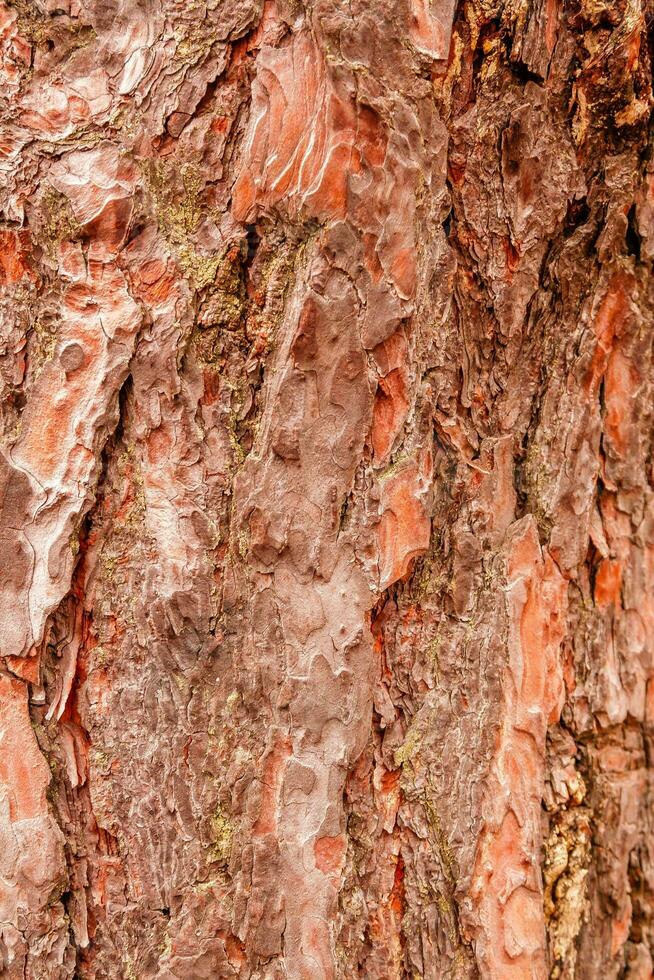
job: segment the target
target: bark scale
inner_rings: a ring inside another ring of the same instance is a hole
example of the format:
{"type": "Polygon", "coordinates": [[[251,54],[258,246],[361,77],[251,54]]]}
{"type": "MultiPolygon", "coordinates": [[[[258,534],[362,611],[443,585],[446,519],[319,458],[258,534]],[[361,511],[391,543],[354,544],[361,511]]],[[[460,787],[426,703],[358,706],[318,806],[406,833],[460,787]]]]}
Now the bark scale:
{"type": "Polygon", "coordinates": [[[651,740],[654,722],[654,522],[652,453],[654,194],[651,148],[650,8],[635,0],[461,0],[264,0],[215,2],[16,0],[0,7],[3,187],[0,238],[2,437],[0,461],[0,975],[9,979],[278,978],[650,978],[654,950],[651,740]]]}

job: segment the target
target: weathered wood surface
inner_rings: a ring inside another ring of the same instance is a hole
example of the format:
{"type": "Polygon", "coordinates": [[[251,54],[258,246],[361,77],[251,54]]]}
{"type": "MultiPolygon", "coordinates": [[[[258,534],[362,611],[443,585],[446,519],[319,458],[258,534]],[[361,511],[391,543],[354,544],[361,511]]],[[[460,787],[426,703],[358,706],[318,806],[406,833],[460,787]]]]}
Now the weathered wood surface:
{"type": "Polygon", "coordinates": [[[0,975],[8,980],[427,978],[646,980],[652,976],[654,879],[651,754],[654,701],[653,307],[654,191],[649,123],[652,104],[649,6],[637,0],[402,0],[117,0],[15,0],[0,9],[1,141],[0,754],[0,975]]]}

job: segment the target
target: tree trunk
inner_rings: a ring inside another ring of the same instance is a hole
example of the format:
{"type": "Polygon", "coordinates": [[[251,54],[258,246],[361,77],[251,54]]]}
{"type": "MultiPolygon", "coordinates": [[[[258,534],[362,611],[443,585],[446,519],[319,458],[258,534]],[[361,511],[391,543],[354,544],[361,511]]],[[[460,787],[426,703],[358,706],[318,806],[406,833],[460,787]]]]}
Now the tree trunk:
{"type": "Polygon", "coordinates": [[[0,8],[2,56],[2,454],[0,458],[0,975],[10,980],[201,978],[424,980],[652,977],[654,888],[652,737],[654,730],[654,578],[653,359],[654,163],[650,162],[651,68],[646,9],[633,0],[412,0],[88,0],[11,0],[0,8]]]}

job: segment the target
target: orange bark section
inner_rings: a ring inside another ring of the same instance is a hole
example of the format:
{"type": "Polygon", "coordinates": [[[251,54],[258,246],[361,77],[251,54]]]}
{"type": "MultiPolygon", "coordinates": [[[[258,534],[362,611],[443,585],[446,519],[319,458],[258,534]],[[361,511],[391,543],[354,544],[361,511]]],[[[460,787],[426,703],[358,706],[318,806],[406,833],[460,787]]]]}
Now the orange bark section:
{"type": "MultiPolygon", "coordinates": [[[[55,396],[42,405],[38,423],[27,428],[21,444],[21,454],[29,459],[34,473],[44,482],[55,479],[61,467],[62,434],[75,432],[80,412],[80,405],[84,405],[97,382],[98,366],[105,354],[106,342],[99,319],[102,314],[110,316],[116,312],[124,297],[124,278],[120,272],[104,264],[89,263],[89,282],[71,285],[65,295],[63,303],[65,323],[62,333],[65,339],[80,346],[80,366],[68,374],[65,386],[61,386],[55,396]]],[[[79,444],[74,451],[81,456],[93,454],[85,447],[79,444]]]]}
{"type": "Polygon", "coordinates": [[[354,149],[356,118],[353,108],[342,103],[329,88],[320,54],[311,35],[305,32],[295,35],[292,44],[278,50],[266,48],[260,57],[260,68],[253,90],[254,102],[262,101],[267,111],[257,117],[251,129],[247,146],[248,168],[242,171],[235,184],[233,194],[233,214],[240,220],[246,220],[256,202],[274,204],[289,195],[307,203],[314,212],[330,216],[344,216],[346,209],[347,172],[361,161],[354,149]]]}
{"type": "Polygon", "coordinates": [[[380,589],[385,589],[408,573],[413,560],[428,549],[432,523],[426,511],[421,494],[424,484],[424,476],[415,461],[410,461],[382,481],[382,515],[378,530],[380,589]]]}
{"type": "Polygon", "coordinates": [[[619,606],[622,581],[623,562],[616,560],[605,559],[600,562],[595,581],[594,596],[595,603],[602,608],[610,605],[619,606]]]}
{"type": "Polygon", "coordinates": [[[405,418],[409,405],[403,373],[400,369],[395,369],[386,376],[380,379],[377,393],[375,399],[373,409],[372,439],[373,449],[377,460],[382,460],[387,457],[400,430],[405,418]]]}
{"type": "Polygon", "coordinates": [[[566,582],[548,554],[542,555],[533,519],[525,518],[510,532],[507,560],[508,661],[504,677],[504,697],[497,749],[484,801],[485,824],[478,845],[471,890],[474,907],[470,928],[483,977],[511,980],[529,980],[545,971],[545,943],[540,874],[540,821],[545,743],[548,724],[558,720],[563,699],[563,680],[559,649],[564,633],[567,604],[566,582]]]}
{"type": "Polygon", "coordinates": [[[286,761],[292,753],[292,747],[290,741],[286,738],[276,735],[272,747],[268,752],[264,764],[263,771],[260,815],[254,824],[253,831],[254,835],[261,836],[275,831],[277,826],[277,811],[282,774],[286,761]]]}
{"type": "Polygon", "coordinates": [[[346,841],[344,835],[340,835],[329,837],[323,837],[316,840],[314,846],[314,853],[316,866],[319,870],[328,875],[335,874],[339,876],[344,863],[346,848],[346,841]]]}
{"type": "Polygon", "coordinates": [[[23,680],[34,684],[38,684],[40,679],[40,658],[35,655],[24,657],[10,655],[5,657],[5,663],[9,671],[23,680]]]}
{"type": "Polygon", "coordinates": [[[553,52],[558,34],[558,23],[559,5],[558,0],[547,0],[545,7],[545,39],[549,56],[553,52]]]}
{"type": "Polygon", "coordinates": [[[593,397],[597,395],[600,383],[607,369],[609,359],[615,340],[622,332],[629,316],[629,282],[624,274],[616,274],[611,280],[596,317],[593,326],[597,339],[597,343],[590,367],[586,386],[587,390],[593,397]]]}
{"type": "Polygon", "coordinates": [[[321,220],[351,218],[361,233],[364,261],[373,281],[379,282],[383,268],[402,297],[411,297],[415,291],[416,271],[413,219],[415,206],[412,174],[405,173],[396,161],[388,165],[388,138],[375,111],[336,89],[312,34],[300,31],[283,48],[262,47],[257,59],[258,70],[253,86],[251,120],[244,146],[242,167],[233,186],[232,213],[239,222],[254,222],[259,210],[282,205],[285,210],[321,220]],[[352,177],[369,184],[364,201],[352,193],[352,177]],[[399,227],[390,220],[392,200],[394,210],[403,210],[405,219],[399,227]]]}
{"type": "Polygon", "coordinates": [[[404,424],[409,406],[409,399],[407,389],[407,367],[408,345],[405,332],[401,329],[374,348],[373,355],[381,376],[373,407],[373,415],[371,431],[371,440],[376,462],[383,463],[391,452],[394,443],[404,424]]]}
{"type": "Polygon", "coordinates": [[[447,57],[449,46],[449,32],[432,12],[430,0],[410,0],[409,5],[410,16],[409,35],[414,46],[420,51],[435,59],[443,59],[447,57]]]}
{"type": "Polygon", "coordinates": [[[9,7],[3,3],[0,7],[0,83],[7,94],[17,91],[20,85],[22,71],[24,67],[29,66],[31,58],[31,44],[17,31],[18,14],[16,10],[9,7]]]}
{"type": "Polygon", "coordinates": [[[6,230],[0,230],[0,286],[9,286],[19,281],[30,272],[27,262],[29,235],[24,231],[19,232],[6,230]]]}
{"type": "Polygon", "coordinates": [[[164,304],[178,292],[178,286],[174,271],[162,259],[156,259],[143,264],[141,268],[134,268],[130,270],[139,298],[154,307],[164,304]]]}
{"type": "Polygon", "coordinates": [[[26,685],[21,681],[0,673],[0,796],[6,795],[9,802],[9,815],[11,822],[31,819],[47,814],[46,790],[50,781],[50,771],[38,747],[31,724],[28,710],[26,685]]]}
{"type": "Polygon", "coordinates": [[[641,376],[637,368],[617,346],[612,352],[608,361],[605,377],[604,398],[606,409],[603,426],[610,448],[618,457],[623,458],[629,453],[630,441],[634,434],[633,421],[634,406],[641,380],[641,376]]]}

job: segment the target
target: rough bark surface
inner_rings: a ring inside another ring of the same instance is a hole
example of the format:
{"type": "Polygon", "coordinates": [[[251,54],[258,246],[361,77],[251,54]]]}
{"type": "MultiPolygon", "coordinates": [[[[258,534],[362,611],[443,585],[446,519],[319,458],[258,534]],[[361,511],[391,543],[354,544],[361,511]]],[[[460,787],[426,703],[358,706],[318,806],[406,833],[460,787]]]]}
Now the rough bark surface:
{"type": "Polygon", "coordinates": [[[635,0],[437,0],[13,0],[0,7],[2,450],[0,460],[0,975],[8,980],[424,978],[430,980],[650,979],[654,949],[653,727],[654,723],[654,467],[653,458],[654,163],[650,159],[650,8],[635,0]]]}

